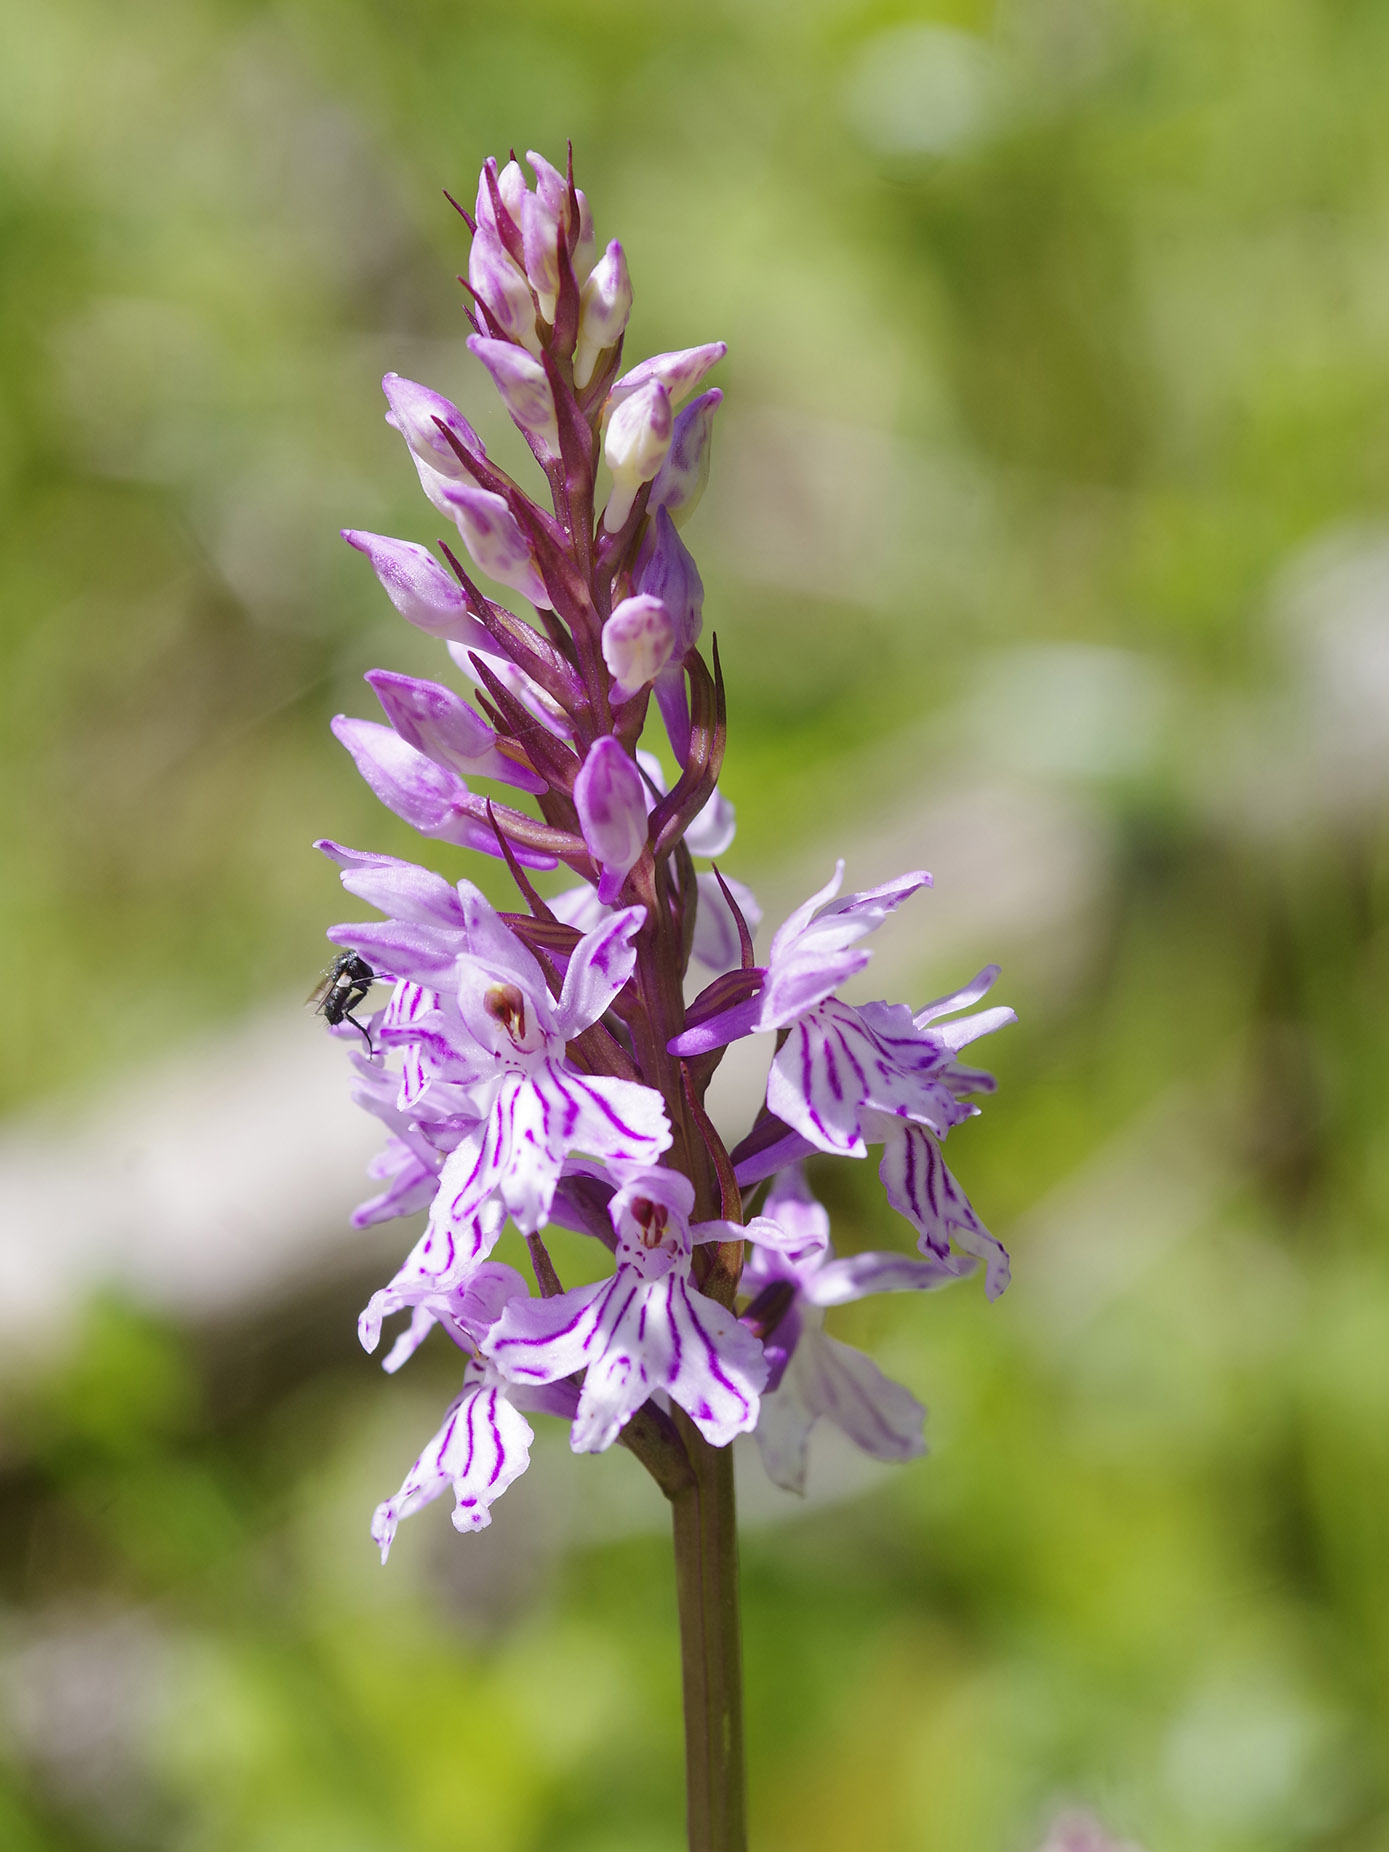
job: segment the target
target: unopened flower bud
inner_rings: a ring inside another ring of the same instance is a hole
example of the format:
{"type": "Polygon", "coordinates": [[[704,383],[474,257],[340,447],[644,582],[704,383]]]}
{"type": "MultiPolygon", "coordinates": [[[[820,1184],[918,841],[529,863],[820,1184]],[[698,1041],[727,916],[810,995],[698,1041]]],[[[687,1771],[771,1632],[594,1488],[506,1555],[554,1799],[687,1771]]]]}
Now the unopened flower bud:
{"type": "Polygon", "coordinates": [[[579,330],[574,358],[574,384],[580,391],[590,383],[598,356],[617,341],[625,329],[632,305],[633,291],[620,242],[612,241],[581,289],[579,330]]]}
{"type": "Polygon", "coordinates": [[[461,673],[480,686],[485,686],[477,666],[472,659],[474,653],[484,657],[488,669],[527,710],[549,731],[561,738],[572,738],[573,724],[558,703],[509,659],[488,653],[497,649],[496,643],[489,640],[488,649],[475,652],[457,644],[447,644],[448,652],[461,673]]]}
{"type": "Polygon", "coordinates": [[[561,220],[538,194],[527,193],[522,203],[522,230],[527,276],[536,294],[541,316],[548,323],[554,322],[559,286],[558,245],[561,220]]]}
{"type": "Polygon", "coordinates": [[[519,426],[538,438],[554,456],[560,451],[553,393],[542,364],[530,354],[506,341],[474,335],[467,339],[467,348],[487,369],[509,413],[519,426]]]}
{"type": "Polygon", "coordinates": [[[332,731],[352,756],[364,780],[381,802],[422,834],[470,844],[476,828],[462,812],[459,800],[467,796],[466,786],[456,774],[432,762],[388,726],[340,715],[332,723],[332,731]]]}
{"type": "Polygon", "coordinates": [[[461,643],[467,647],[490,649],[495,647],[486,629],[467,611],[467,600],[459,585],[424,546],[359,530],[342,530],[342,537],[368,557],[378,579],[397,611],[409,622],[436,637],[461,643]]]}
{"type": "MultiPolygon", "coordinates": [[[[470,795],[465,782],[450,769],[431,760],[400,737],[392,728],[339,714],[332,722],[332,731],[353,758],[364,781],[383,804],[422,834],[495,856],[500,853],[493,827],[469,814],[470,795]]],[[[555,867],[554,856],[513,843],[513,853],[524,866],[555,867]]]]}
{"type": "Polygon", "coordinates": [[[647,525],[632,575],[634,591],[658,597],[665,606],[675,627],[675,642],[671,661],[655,681],[655,694],[678,764],[685,765],[690,747],[690,717],[685,677],[680,665],[699,637],[702,626],[702,582],[695,563],[677,533],[668,510],[661,508],[647,525]]]}
{"type": "Polygon", "coordinates": [[[651,682],[670,659],[675,641],[675,629],[669,613],[660,599],[647,595],[636,595],[623,600],[615,608],[603,627],[601,644],[604,661],[615,679],[612,698],[619,702],[629,699],[645,685],[651,682]]]}
{"type": "Polygon", "coordinates": [[[540,347],[536,326],[536,310],[529,284],[523,272],[511,257],[490,225],[479,223],[470,251],[468,277],[470,286],[506,336],[538,355],[540,347]]]}
{"type": "Polygon", "coordinates": [[[553,608],[522,530],[502,497],[470,484],[452,483],[444,493],[469,554],[481,572],[518,591],[538,606],[553,608]]]}
{"type": "Polygon", "coordinates": [[[499,172],[495,158],[489,156],[481,175],[477,195],[475,217],[478,225],[484,225],[500,236],[491,191],[487,176],[489,168],[496,179],[497,187],[504,208],[519,231],[521,223],[522,203],[527,191],[525,176],[519,164],[512,158],[499,172]]]}
{"type": "Polygon", "coordinates": [[[642,778],[637,767],[616,738],[607,734],[594,741],[575,782],[574,799],[585,843],[602,872],[597,896],[604,905],[612,905],[617,899],[628,872],[640,858],[647,842],[647,816],[642,778]]]}
{"type": "Polygon", "coordinates": [[[703,584],[694,560],[677,533],[668,510],[659,509],[648,526],[639,549],[632,577],[634,590],[658,598],[665,607],[675,627],[674,657],[682,659],[698,640],[702,627],[703,584]]]}
{"type": "Polygon", "coordinates": [[[535,194],[558,223],[568,221],[568,182],[565,176],[544,157],[532,150],[527,150],[526,158],[536,176],[535,194]]]}
{"type": "Polygon", "coordinates": [[[658,354],[642,362],[615,382],[606,401],[606,411],[611,416],[622,403],[654,381],[659,381],[669,392],[672,404],[679,404],[699,382],[711,367],[724,357],[727,351],[726,342],[716,342],[689,349],[658,354]]]}
{"type": "Polygon", "coordinates": [[[639,488],[657,475],[669,451],[673,427],[671,399],[666,387],[655,379],[618,405],[611,418],[604,439],[604,457],[614,477],[614,489],[603,518],[605,527],[612,533],[620,529],[627,518],[639,488]]]}
{"type": "Polygon", "coordinates": [[[576,280],[581,288],[593,269],[596,252],[596,240],[591,209],[583,190],[575,188],[579,209],[579,222],[578,237],[571,258],[571,263],[576,280]]]}
{"type": "Polygon", "coordinates": [[[382,379],[382,389],[389,403],[387,422],[402,433],[413,455],[438,474],[453,480],[466,480],[466,470],[436,420],[448,429],[464,450],[481,459],[486,452],[473,428],[453,404],[437,392],[390,371],[382,379]]]}
{"type": "Polygon", "coordinates": [[[498,750],[496,733],[460,696],[436,682],[376,669],[365,675],[397,735],[436,764],[465,776],[490,777],[534,793],[546,789],[545,782],[527,768],[498,750]]]}
{"type": "Polygon", "coordinates": [[[678,527],[692,514],[704,491],[709,475],[713,416],[724,395],[718,388],[712,388],[695,399],[680,412],[675,421],[668,456],[653,484],[648,503],[648,512],[664,507],[678,527]]]}

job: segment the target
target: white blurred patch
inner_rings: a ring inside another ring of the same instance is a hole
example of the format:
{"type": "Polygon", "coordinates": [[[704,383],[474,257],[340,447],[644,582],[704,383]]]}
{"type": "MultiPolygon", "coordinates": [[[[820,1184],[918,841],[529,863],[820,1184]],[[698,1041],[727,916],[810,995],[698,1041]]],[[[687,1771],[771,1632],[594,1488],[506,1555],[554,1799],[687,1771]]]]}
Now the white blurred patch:
{"type": "Polygon", "coordinates": [[[844,87],[843,108],[849,125],[868,148],[885,155],[949,155],[975,146],[995,132],[1007,114],[1009,95],[1004,68],[996,50],[976,34],[948,26],[922,23],[889,28],[874,35],[861,46],[844,87]]]}
{"type": "Polygon", "coordinates": [[[54,1110],[8,1123],[0,1140],[0,1322],[5,1370],[23,1370],[27,1358],[59,1346],[70,1336],[87,1294],[105,1287],[177,1316],[202,1317],[250,1308],[320,1273],[332,1278],[379,1248],[384,1261],[402,1245],[400,1228],[356,1234],[347,1224],[352,1206],[369,1192],[364,1166],[383,1141],[381,1127],[350,1102],[347,1053],[293,997],[259,1017],[122,1079],[107,1096],[85,1109],[54,1110]]]}
{"type": "Polygon", "coordinates": [[[1332,807],[1382,801],[1389,772],[1389,529],[1344,530],[1324,539],[1293,561],[1275,589],[1271,617],[1287,655],[1295,690],[1306,708],[1324,798],[1332,807]]]}
{"type": "Polygon", "coordinates": [[[140,1748],[168,1678],[168,1641],[147,1615],[136,1610],[85,1610],[54,1609],[26,1621],[7,1638],[0,1654],[0,1708],[10,1741],[64,1799],[84,1810],[98,1811],[108,1823],[136,1824],[141,1803],[140,1748]]]}
{"type": "Polygon", "coordinates": [[[985,748],[992,762],[1024,773],[1102,778],[1136,773],[1146,768],[1156,755],[1173,702],[1167,675],[1156,661],[1120,648],[1075,644],[1018,648],[998,655],[985,666],[974,694],[967,699],[959,716],[971,742],[985,748]]]}
{"type": "Polygon", "coordinates": [[[1332,1731],[1332,1719],[1308,1706],[1276,1666],[1252,1665],[1225,1670],[1198,1692],[1173,1725],[1166,1745],[1165,1772],[1172,1796],[1189,1819],[1217,1832],[1255,1834],[1287,1831],[1314,1801],[1316,1765],[1324,1759],[1332,1731]]]}
{"type": "Polygon", "coordinates": [[[1293,557],[1274,584],[1267,617],[1281,675],[1265,692],[1232,700],[1206,723],[1213,744],[1194,768],[1202,781],[1196,797],[1226,826],[1261,837],[1281,837],[1336,828],[1374,826],[1383,813],[1389,778],[1389,528],[1366,526],[1333,530],[1293,557]]]}

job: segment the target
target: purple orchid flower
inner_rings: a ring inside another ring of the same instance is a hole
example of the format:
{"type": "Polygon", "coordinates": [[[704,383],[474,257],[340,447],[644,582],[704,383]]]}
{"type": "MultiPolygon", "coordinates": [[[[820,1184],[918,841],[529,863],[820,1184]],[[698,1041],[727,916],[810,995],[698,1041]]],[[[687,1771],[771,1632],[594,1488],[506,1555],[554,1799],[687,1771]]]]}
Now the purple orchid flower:
{"type": "Polygon", "coordinates": [[[695,562],[679,536],[669,508],[658,506],[652,515],[637,553],[632,574],[633,592],[658,598],[672,622],[674,633],[670,658],[654,678],[654,692],[676,760],[684,764],[690,749],[690,716],[683,664],[688,653],[697,645],[702,628],[703,584],[695,562]]]}
{"type": "Polygon", "coordinates": [[[403,435],[425,494],[435,508],[449,517],[454,513],[445,495],[449,486],[467,478],[463,467],[441,424],[463,450],[476,457],[485,457],[485,450],[475,431],[453,403],[433,390],[392,372],[385,375],[381,385],[390,406],[385,420],[403,435]]]}
{"type": "MultiPolygon", "coordinates": [[[[352,1215],[352,1226],[362,1228],[428,1209],[436,1192],[444,1151],[432,1142],[417,1116],[400,1108],[400,1079],[379,1058],[368,1059],[354,1051],[353,1064],[359,1076],[352,1092],[354,1102],[387,1125],[387,1144],[368,1166],[368,1175],[386,1185],[380,1193],[359,1205],[352,1215]]],[[[372,1023],[373,1037],[379,1034],[381,1018],[372,1023]]]]}
{"type": "Polygon", "coordinates": [[[930,883],[930,876],[918,870],[874,889],[836,899],[845,867],[841,859],[830,882],[782,923],[771,943],[767,965],[758,972],[760,983],[756,993],[743,1002],[716,1012],[672,1040],[670,1051],[685,1058],[705,1054],[752,1033],[785,1029],[832,994],[839,984],[866,966],[870,953],[856,948],[856,942],[875,928],[909,896],[930,883]]]}
{"type": "MultiPolygon", "coordinates": [[[[485,1262],[465,1286],[453,1292],[439,1319],[470,1355],[461,1395],[449,1406],[443,1425],[417,1459],[396,1495],[378,1506],[372,1521],[372,1534],[386,1560],[400,1520],[452,1487],[455,1497],[454,1523],[459,1531],[478,1530],[490,1525],[490,1505],[527,1468],[533,1433],[494,1369],[470,1356],[479,1338],[496,1320],[508,1298],[526,1293],[525,1283],[513,1268],[485,1262]]],[[[380,1322],[370,1306],[362,1319],[369,1324],[362,1338],[368,1349],[374,1348],[380,1322]]],[[[385,1367],[393,1370],[403,1358],[393,1352],[385,1367]]]]}
{"type": "Polygon", "coordinates": [[[536,302],[524,271],[510,255],[491,224],[480,222],[471,247],[468,268],[468,280],[473,293],[506,337],[522,345],[538,357],[542,349],[536,324],[536,302]]]}
{"type": "Polygon", "coordinates": [[[952,1244],[986,1262],[986,1291],[992,1299],[1005,1289],[1010,1274],[1006,1252],[980,1221],[940,1155],[939,1141],[951,1127],[977,1112],[962,1096],[993,1088],[991,1076],[958,1066],[953,1057],[962,1046],[1016,1018],[1006,1006],[980,1011],[949,1024],[938,1020],[979,1001],[997,977],[997,966],[986,967],[970,984],[913,1015],[906,1006],[873,1003],[855,1009],[832,997],[839,983],[866,965],[869,954],[855,943],[930,878],[919,871],[879,888],[835,900],[844,870],[841,862],[831,883],[795,912],[774,936],[758,993],[711,1016],[672,1041],[671,1051],[688,1058],[759,1030],[789,1030],[771,1065],[766,1096],[768,1109],[788,1130],[788,1137],[738,1168],[739,1183],[752,1182],[811,1149],[852,1157],[865,1156],[869,1142],[884,1145],[880,1171],[890,1202],[917,1227],[921,1251],[947,1262],[952,1244]]]}
{"type": "Polygon", "coordinates": [[[767,1365],[760,1343],[723,1307],[694,1289],[689,1275],[694,1244],[749,1237],[779,1238],[767,1222],[744,1230],[721,1220],[690,1226],[694,1186],[677,1171],[647,1168],[631,1171],[608,1205],[616,1242],[617,1272],[609,1279],[550,1298],[509,1301],[482,1346],[508,1379],[521,1384],[552,1384],[582,1369],[586,1372],[570,1440],[575,1452],[605,1451],[638,1408],[655,1392],[667,1393],[716,1447],[755,1427],[767,1365]]]}
{"type": "Polygon", "coordinates": [[[707,485],[710,467],[713,416],[724,396],[719,388],[711,388],[682,409],[675,420],[669,452],[652,486],[648,501],[650,513],[664,507],[677,526],[683,526],[696,509],[707,485]]]}
{"type": "Polygon", "coordinates": [[[538,439],[550,456],[558,455],[559,445],[554,397],[542,364],[531,354],[508,341],[473,335],[468,338],[467,348],[487,369],[505,406],[518,427],[538,439]]]}
{"type": "Polygon", "coordinates": [[[473,563],[480,572],[520,593],[540,608],[550,608],[551,601],[528,541],[502,495],[468,482],[448,482],[440,491],[436,505],[453,518],[473,563]]]}
{"type": "Polygon", "coordinates": [[[631,698],[660,673],[672,657],[675,641],[675,627],[663,601],[646,594],[639,594],[620,601],[602,628],[602,654],[614,680],[611,699],[620,702],[631,698]]]}
{"type": "Polygon", "coordinates": [[[815,1422],[823,1417],[841,1429],[860,1449],[881,1460],[904,1461],[926,1451],[922,1430],[926,1412],[907,1389],[887,1378],[866,1355],[826,1335],[825,1309],[883,1291],[932,1291],[958,1278],[970,1268],[887,1253],[864,1253],[836,1260],[830,1243],[828,1214],[811,1193],[799,1164],[777,1173],[763,1212],[784,1231],[786,1246],[755,1246],[745,1268],[741,1287],[754,1296],[743,1322],[763,1334],[770,1372],[756,1434],[766,1472],[773,1481],[791,1491],[804,1492],[808,1439],[815,1422]]]}
{"type": "Polygon", "coordinates": [[[603,526],[610,532],[617,532],[626,522],[640,487],[656,478],[670,450],[674,423],[671,395],[661,380],[654,378],[617,402],[604,434],[603,455],[613,477],[613,491],[603,515],[603,526]]]}
{"type": "Polygon", "coordinates": [[[624,333],[632,304],[632,288],[622,247],[618,241],[612,241],[581,287],[579,325],[573,365],[575,385],[581,390],[589,385],[601,354],[613,347],[624,333]]]}
{"type": "Polygon", "coordinates": [[[344,885],[397,916],[389,924],[335,927],[329,936],[380,957],[392,971],[431,989],[437,1001],[406,1028],[381,1027],[382,1041],[416,1044],[426,1088],[443,1081],[468,1091],[477,1117],[443,1165],[430,1225],[473,1240],[478,1210],[495,1193],[525,1234],[543,1227],[567,1153],[576,1149],[618,1163],[655,1162],[672,1137],[661,1096],[648,1086],[616,1077],[583,1073],[567,1059],[564,1045],[599,1021],[633,973],[636,958],[632,940],[644,917],[643,908],[627,908],[581,938],[569,957],[560,997],[552,997],[538,962],[474,887],[459,883],[457,923],[442,929],[437,922],[442,896],[421,890],[421,874],[359,865],[344,871],[344,885]]]}
{"type": "Polygon", "coordinates": [[[364,677],[375,693],[394,731],[410,746],[436,764],[461,776],[487,776],[532,793],[547,789],[545,781],[513,755],[499,751],[497,734],[457,693],[435,682],[375,669],[364,677]]]}
{"type": "Polygon", "coordinates": [[[654,383],[662,386],[673,404],[681,403],[705,375],[727,353],[727,344],[721,341],[692,348],[662,353],[649,358],[630,370],[615,382],[609,392],[605,410],[609,417],[623,403],[654,383]]]}

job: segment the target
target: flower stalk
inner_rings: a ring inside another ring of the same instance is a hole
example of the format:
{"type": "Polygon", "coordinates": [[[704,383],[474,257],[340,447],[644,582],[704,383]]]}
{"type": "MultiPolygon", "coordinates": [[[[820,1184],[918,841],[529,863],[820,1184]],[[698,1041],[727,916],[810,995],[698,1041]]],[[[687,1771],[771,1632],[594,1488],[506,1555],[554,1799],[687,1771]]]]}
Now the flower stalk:
{"type": "Polygon", "coordinates": [[[468,351],[513,417],[549,493],[546,507],[496,464],[459,410],[434,390],[388,373],[383,390],[429,504],[457,530],[436,558],[420,543],[345,529],[403,618],[439,640],[470,691],[381,669],[366,677],[387,724],[339,715],[333,730],[378,798],[428,840],[503,860],[521,904],[500,913],[474,884],[397,858],[322,842],[346,889],[383,917],[333,926],[358,997],[379,979],[390,995],[365,1023],[325,998],[333,1033],[354,1038],[355,1099],[388,1129],[358,1226],[423,1211],[425,1232],[358,1321],[369,1352],[390,1316],[409,1314],[383,1365],[396,1371],[438,1326],[463,1356],[461,1393],[371,1527],[384,1562],[401,1519],[451,1490],[455,1528],[475,1532],[529,1461],[533,1415],[564,1419],[576,1453],[627,1445],[671,1502],[685,1701],[689,1842],[693,1852],[741,1852],[746,1840],[733,1439],[751,1432],[776,1483],[803,1489],[809,1431],[825,1418],[878,1459],[920,1454],[924,1411],[912,1395],[823,1329],[828,1309],[871,1292],[930,1290],[983,1263],[990,1296],[1007,1284],[1007,1259],[945,1167],[940,1144],[993,1080],[956,1059],[963,1046],[1012,1018],[1008,1009],[975,1009],[996,969],[914,1015],[906,1005],[845,1005],[837,990],[869,961],[861,940],[930,880],[923,872],[841,897],[842,870],[782,925],[757,963],[755,895],[716,864],[734,843],[735,813],[719,788],[728,724],[718,645],[702,653],[703,583],[681,535],[707,480],[717,387],[690,397],[725,351],[714,342],[621,366],[633,286],[620,244],[599,250],[587,201],[567,174],[531,153],[532,185],[516,160],[484,167],[470,226],[468,351]],[[915,1230],[918,1258],[891,1251],[837,1259],[802,1165],[815,1152],[860,1159],[877,1143],[888,1200],[915,1230]],[[764,1109],[731,1151],[711,1121],[704,1096],[729,1044],[758,1032],[775,1036],[764,1109]],[[602,1279],[566,1290],[543,1236],[553,1223],[592,1239],[611,1265],[602,1279]],[[493,1250],[515,1239],[535,1287],[493,1250]],[[561,867],[577,884],[551,889],[561,867]]]}
{"type": "Polygon", "coordinates": [[[737,1530],[732,1449],[712,1447],[684,1417],[677,1417],[693,1472],[692,1484],[671,1498],[681,1649],[685,1736],[687,1833],[690,1852],[745,1852],[747,1838],[737,1530]]]}

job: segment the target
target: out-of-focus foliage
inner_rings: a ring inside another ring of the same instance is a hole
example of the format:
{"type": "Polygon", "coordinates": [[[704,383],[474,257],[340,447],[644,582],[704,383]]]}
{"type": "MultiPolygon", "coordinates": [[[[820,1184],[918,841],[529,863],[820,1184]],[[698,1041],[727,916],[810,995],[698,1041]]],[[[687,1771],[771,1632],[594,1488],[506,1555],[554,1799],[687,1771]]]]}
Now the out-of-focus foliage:
{"type": "MultiPolygon", "coordinates": [[[[1091,887],[1012,927],[1020,1026],[998,1042],[1002,1097],[955,1151],[970,1193],[1016,1251],[1012,1291],[850,1309],[841,1320],[932,1405],[933,1456],[867,1496],[748,1529],[744,1555],[755,1844],[763,1851],[1029,1852],[1058,1805],[1082,1801],[1154,1852],[1382,1852],[1389,1840],[1389,1303],[1384,782],[1389,756],[1389,9],[1371,0],[1028,0],[915,8],[834,0],[553,4],[4,0],[0,96],[1,690],[9,1101],[81,1085],[311,973],[337,890],[306,844],[314,835],[411,852],[325,733],[335,709],[370,712],[361,670],[431,665],[335,529],[434,533],[375,389],[388,365],[446,390],[504,443],[461,350],[463,233],[438,194],[508,147],[574,147],[603,235],[622,234],[637,285],[636,352],[728,338],[715,484],[692,530],[730,679],[738,874],[992,780],[1035,796],[1094,848],[1091,887]]],[[[680,1844],[678,1691],[669,1561],[658,1502],[625,1455],[570,1468],[555,1436],[482,1539],[455,1539],[441,1510],[411,1521],[383,1575],[365,1521],[433,1426],[455,1371],[432,1351],[388,1384],[352,1349],[353,1294],[338,1281],[257,1329],[188,1335],[97,1304],[76,1362],[9,1398],[0,1543],[0,1842],[19,1851],[654,1852],[680,1844]]],[[[832,1201],[843,1246],[899,1239],[864,1178],[832,1201]]]]}

